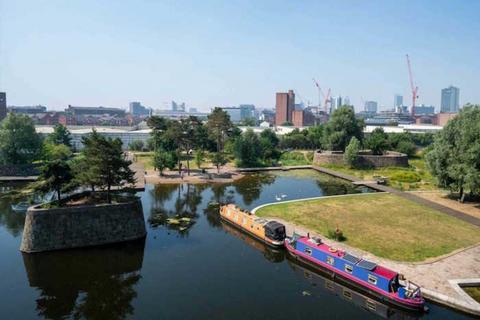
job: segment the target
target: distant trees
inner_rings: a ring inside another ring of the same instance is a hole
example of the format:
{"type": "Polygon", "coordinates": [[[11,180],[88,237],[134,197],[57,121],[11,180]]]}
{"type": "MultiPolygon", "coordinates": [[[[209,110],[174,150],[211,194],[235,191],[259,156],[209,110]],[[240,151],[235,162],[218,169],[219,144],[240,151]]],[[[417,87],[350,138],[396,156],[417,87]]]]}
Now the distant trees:
{"type": "MultiPolygon", "coordinates": [[[[252,129],[248,129],[247,131],[235,140],[234,149],[234,154],[237,161],[238,165],[247,167],[252,166],[257,166],[259,159],[262,155],[262,148],[260,144],[260,138],[256,135],[252,129]]],[[[266,142],[267,138],[265,137],[264,141],[266,142]]]]}
{"type": "Polygon", "coordinates": [[[66,127],[61,124],[57,124],[54,128],[54,129],[53,133],[49,134],[47,138],[47,142],[56,145],[64,145],[70,148],[72,148],[70,132],[66,127]]]}
{"type": "Polygon", "coordinates": [[[128,149],[131,151],[143,151],[144,147],[144,142],[141,140],[135,140],[130,143],[129,142],[128,149]]]}
{"type": "Polygon", "coordinates": [[[431,149],[426,155],[427,164],[433,176],[437,179],[439,186],[446,188],[454,192],[459,192],[459,196],[462,202],[466,192],[478,195],[480,188],[480,105],[473,105],[467,104],[456,117],[450,120],[447,124],[436,136],[431,149]]]}
{"type": "Polygon", "coordinates": [[[177,156],[175,152],[169,151],[158,150],[154,153],[153,164],[158,170],[161,176],[163,175],[163,171],[167,168],[171,170],[173,170],[177,161],[177,156]]]}
{"type": "Polygon", "coordinates": [[[363,130],[364,124],[362,119],[357,119],[352,108],[349,106],[343,106],[334,111],[330,119],[325,127],[325,145],[329,150],[344,151],[347,145],[350,141],[352,137],[356,137],[361,143],[363,140],[363,130]]]}
{"type": "Polygon", "coordinates": [[[28,116],[14,113],[9,113],[5,119],[1,122],[0,133],[0,163],[7,164],[28,164],[37,159],[40,154],[41,148],[41,137],[36,133],[34,123],[28,116]]]}

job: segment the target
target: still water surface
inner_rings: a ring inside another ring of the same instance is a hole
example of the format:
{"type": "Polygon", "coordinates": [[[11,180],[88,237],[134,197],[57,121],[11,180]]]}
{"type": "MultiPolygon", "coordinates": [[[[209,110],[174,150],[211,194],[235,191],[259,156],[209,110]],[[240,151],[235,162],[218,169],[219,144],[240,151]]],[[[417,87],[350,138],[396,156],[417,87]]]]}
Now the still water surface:
{"type": "MultiPolygon", "coordinates": [[[[232,184],[196,185],[147,185],[146,191],[138,194],[142,199],[148,234],[145,240],[111,246],[35,254],[23,254],[18,251],[23,227],[24,215],[12,213],[8,199],[0,200],[0,319],[33,319],[37,318],[58,319],[72,318],[77,319],[339,319],[416,319],[418,315],[408,314],[377,304],[374,311],[365,309],[365,298],[354,293],[351,301],[342,296],[344,288],[336,284],[327,284],[325,279],[288,259],[282,250],[272,250],[221,222],[218,215],[218,203],[233,202],[245,208],[251,209],[264,203],[274,202],[276,197],[285,194],[285,200],[316,196],[363,192],[370,191],[312,171],[301,171],[252,174],[232,184]],[[173,217],[178,214],[191,218],[191,225],[185,230],[164,225],[165,217],[173,217]]],[[[467,317],[442,307],[430,304],[431,311],[421,319],[462,319],[467,317]]]]}

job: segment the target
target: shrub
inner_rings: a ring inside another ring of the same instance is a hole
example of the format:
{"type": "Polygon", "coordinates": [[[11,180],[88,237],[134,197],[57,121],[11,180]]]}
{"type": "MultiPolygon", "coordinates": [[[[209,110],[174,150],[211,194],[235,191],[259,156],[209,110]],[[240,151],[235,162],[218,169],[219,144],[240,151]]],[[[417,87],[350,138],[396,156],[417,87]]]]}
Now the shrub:
{"type": "Polygon", "coordinates": [[[415,172],[411,171],[406,171],[408,172],[402,171],[404,172],[396,172],[391,175],[389,179],[400,182],[411,183],[420,182],[421,178],[419,174],[415,172]]]}
{"type": "Polygon", "coordinates": [[[346,237],[344,236],[342,231],[337,227],[335,230],[331,229],[330,228],[327,232],[327,238],[341,242],[346,240],[346,237]]]}

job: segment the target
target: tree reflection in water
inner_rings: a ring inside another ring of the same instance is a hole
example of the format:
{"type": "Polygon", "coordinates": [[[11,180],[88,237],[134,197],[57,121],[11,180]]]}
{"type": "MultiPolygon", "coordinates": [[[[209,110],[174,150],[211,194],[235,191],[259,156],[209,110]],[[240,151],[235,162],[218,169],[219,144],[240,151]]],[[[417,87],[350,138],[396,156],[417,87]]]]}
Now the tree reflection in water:
{"type": "Polygon", "coordinates": [[[25,213],[16,213],[11,209],[11,205],[20,201],[22,201],[14,198],[4,194],[15,189],[23,187],[26,184],[4,184],[0,183],[0,225],[4,225],[9,232],[15,237],[21,236],[23,230],[25,218],[25,213]]]}
{"type": "Polygon", "coordinates": [[[326,175],[317,175],[316,178],[316,182],[319,188],[323,191],[323,195],[328,196],[333,195],[350,194],[366,192],[370,192],[373,190],[363,187],[354,185],[350,182],[346,181],[326,175]]]}
{"type": "Polygon", "coordinates": [[[198,217],[197,210],[202,201],[202,192],[210,186],[203,184],[159,184],[151,191],[154,199],[154,205],[150,213],[148,221],[152,227],[156,227],[160,225],[165,226],[169,229],[177,231],[180,236],[187,236],[189,229],[195,222],[198,217]],[[177,193],[173,203],[169,203],[175,193],[177,193]],[[172,221],[176,223],[168,223],[172,221]]]}
{"type": "Polygon", "coordinates": [[[253,202],[259,198],[263,188],[266,185],[270,185],[274,183],[276,178],[275,176],[267,173],[256,173],[252,174],[248,174],[243,178],[237,181],[233,184],[237,193],[238,193],[242,196],[244,204],[247,206],[251,205],[253,202]]]}
{"type": "Polygon", "coordinates": [[[145,243],[145,239],[135,241],[109,246],[32,254],[23,253],[23,259],[30,286],[39,289],[40,297],[36,300],[38,315],[50,319],[64,319],[65,317],[95,319],[123,319],[134,313],[132,301],[137,295],[134,287],[141,278],[140,272],[142,267],[145,243]]]}

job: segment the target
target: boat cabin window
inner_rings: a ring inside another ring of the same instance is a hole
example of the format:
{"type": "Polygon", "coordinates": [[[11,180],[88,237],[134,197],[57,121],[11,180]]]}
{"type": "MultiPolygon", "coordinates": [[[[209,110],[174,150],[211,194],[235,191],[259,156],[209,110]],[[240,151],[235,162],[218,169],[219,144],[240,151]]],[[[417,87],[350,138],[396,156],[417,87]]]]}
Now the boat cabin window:
{"type": "Polygon", "coordinates": [[[345,270],[346,272],[351,274],[353,271],[353,267],[351,265],[345,264],[345,270]]]}
{"type": "Polygon", "coordinates": [[[326,261],[328,264],[333,265],[334,265],[334,258],[330,256],[327,256],[326,261]]]}
{"type": "Polygon", "coordinates": [[[373,276],[369,274],[368,277],[368,282],[375,285],[377,284],[377,277],[373,276]]]}
{"type": "Polygon", "coordinates": [[[246,223],[246,219],[244,216],[242,219],[242,224],[245,225],[246,223]]]}
{"type": "Polygon", "coordinates": [[[312,249],[308,247],[307,246],[304,250],[305,253],[309,255],[312,255],[312,249]]]}

